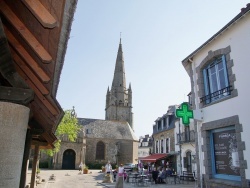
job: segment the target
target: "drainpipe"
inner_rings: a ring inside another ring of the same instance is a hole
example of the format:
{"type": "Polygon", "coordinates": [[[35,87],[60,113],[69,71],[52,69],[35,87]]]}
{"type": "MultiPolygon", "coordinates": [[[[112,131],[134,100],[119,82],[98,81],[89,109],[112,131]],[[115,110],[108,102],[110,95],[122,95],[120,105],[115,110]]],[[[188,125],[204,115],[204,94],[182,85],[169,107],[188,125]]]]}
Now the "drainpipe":
{"type": "Polygon", "coordinates": [[[180,125],[180,117],[179,119],[179,143],[180,157],[180,174],[182,174],[182,155],[181,142],[181,138],[180,125]]]}
{"type": "MultiPolygon", "coordinates": [[[[202,150],[201,143],[202,139],[201,134],[199,127],[199,123],[197,121],[196,126],[196,131],[198,135],[197,134],[198,140],[198,145],[199,157],[199,161],[200,167],[199,165],[200,169],[199,167],[200,173],[200,184],[201,188],[203,188],[202,170],[203,165],[204,167],[202,156],[202,150]]],[[[195,66],[193,61],[190,57],[188,60],[191,64],[191,68],[192,67],[194,80],[197,80],[196,74],[194,70],[195,70],[195,66]]],[[[194,87],[195,93],[198,93],[197,84],[194,87]]],[[[197,108],[198,100],[197,98],[193,99],[195,100],[196,110],[197,108]]]]}

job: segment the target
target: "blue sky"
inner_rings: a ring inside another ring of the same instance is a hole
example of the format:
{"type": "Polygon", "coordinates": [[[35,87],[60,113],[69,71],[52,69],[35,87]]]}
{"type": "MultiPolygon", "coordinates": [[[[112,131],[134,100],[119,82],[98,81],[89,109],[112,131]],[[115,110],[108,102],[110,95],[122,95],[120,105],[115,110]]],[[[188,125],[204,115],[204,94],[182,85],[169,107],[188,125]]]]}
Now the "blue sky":
{"type": "Polygon", "coordinates": [[[133,95],[134,129],[137,137],[148,134],[152,135],[154,121],[159,117],[166,113],[169,105],[179,104],[187,100],[187,94],[191,91],[190,84],[190,80],[182,65],[181,61],[195,50],[239,13],[241,8],[246,7],[247,0],[160,0],[108,0],[104,1],[100,0],[78,0],[78,3],[72,27],[63,69],[60,80],[57,98],[60,104],[64,110],[71,109],[74,105],[78,116],[84,118],[105,119],[105,104],[107,88],[112,84],[113,75],[120,37],[121,32],[124,57],[127,87],[131,83],[133,95]]]}

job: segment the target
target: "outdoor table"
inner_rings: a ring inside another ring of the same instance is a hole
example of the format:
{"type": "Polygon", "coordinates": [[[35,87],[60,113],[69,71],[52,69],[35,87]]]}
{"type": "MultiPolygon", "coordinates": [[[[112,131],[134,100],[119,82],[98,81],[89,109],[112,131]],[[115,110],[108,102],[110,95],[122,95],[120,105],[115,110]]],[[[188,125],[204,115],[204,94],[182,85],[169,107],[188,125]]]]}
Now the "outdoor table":
{"type": "MultiPolygon", "coordinates": [[[[172,183],[173,182],[176,184],[176,179],[180,177],[179,176],[178,174],[172,174],[169,176],[174,178],[174,180],[175,181],[171,181],[171,185],[172,183]]],[[[180,180],[179,178],[179,182],[180,184],[180,180]]]]}

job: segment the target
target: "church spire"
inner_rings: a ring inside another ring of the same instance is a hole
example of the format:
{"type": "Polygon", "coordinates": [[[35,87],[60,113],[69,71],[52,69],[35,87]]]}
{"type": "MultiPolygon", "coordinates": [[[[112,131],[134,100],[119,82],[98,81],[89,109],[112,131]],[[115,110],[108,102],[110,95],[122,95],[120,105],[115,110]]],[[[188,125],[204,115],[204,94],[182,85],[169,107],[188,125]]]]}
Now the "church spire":
{"type": "Polygon", "coordinates": [[[105,109],[106,113],[105,118],[106,120],[110,120],[127,121],[133,130],[133,122],[132,101],[132,93],[131,84],[129,84],[129,88],[127,90],[126,85],[125,73],[124,62],[123,51],[122,49],[121,36],[118,50],[117,55],[114,73],[114,75],[111,88],[110,89],[108,88],[106,99],[106,107],[105,109]]]}
{"type": "Polygon", "coordinates": [[[124,65],[124,60],[122,48],[121,39],[120,37],[120,42],[117,55],[115,68],[113,80],[111,89],[115,89],[119,92],[124,92],[124,91],[126,88],[125,70],[124,65]]]}

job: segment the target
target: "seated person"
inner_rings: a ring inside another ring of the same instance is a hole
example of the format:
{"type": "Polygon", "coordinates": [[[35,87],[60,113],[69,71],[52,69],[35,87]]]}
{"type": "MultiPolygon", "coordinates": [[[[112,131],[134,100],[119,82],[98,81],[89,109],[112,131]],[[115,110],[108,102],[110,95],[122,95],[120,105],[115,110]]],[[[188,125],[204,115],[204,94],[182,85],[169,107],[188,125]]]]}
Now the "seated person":
{"type": "Polygon", "coordinates": [[[162,180],[166,179],[166,175],[167,175],[165,168],[159,173],[158,182],[161,183],[167,183],[162,180]]]}

